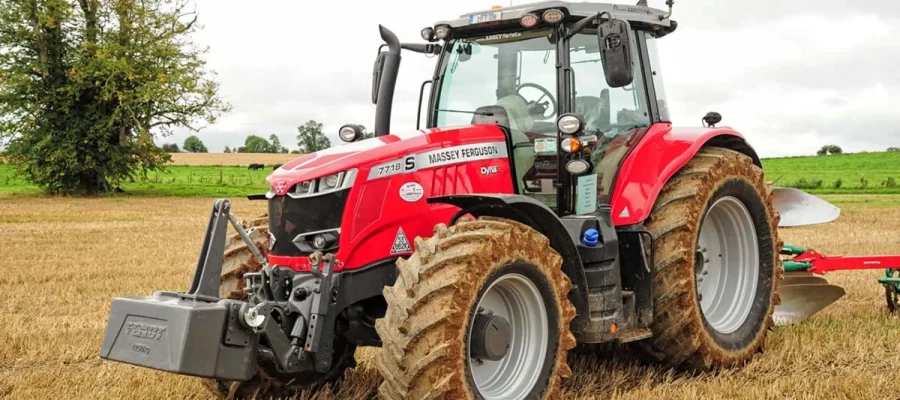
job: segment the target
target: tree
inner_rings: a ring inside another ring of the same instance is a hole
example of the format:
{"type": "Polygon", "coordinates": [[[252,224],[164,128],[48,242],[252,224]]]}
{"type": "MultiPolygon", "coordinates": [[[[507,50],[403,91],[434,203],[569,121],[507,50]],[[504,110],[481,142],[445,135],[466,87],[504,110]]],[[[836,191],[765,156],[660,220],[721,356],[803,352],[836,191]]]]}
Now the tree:
{"type": "Polygon", "coordinates": [[[0,142],[7,141],[8,157],[19,165],[19,173],[49,193],[76,193],[93,194],[111,191],[121,182],[142,173],[163,167],[171,157],[154,144],[154,135],[169,136],[177,126],[199,131],[203,122],[214,123],[217,115],[231,108],[217,96],[218,86],[207,73],[203,56],[206,50],[193,44],[189,38],[197,29],[197,16],[189,8],[188,0],[0,0],[0,142]]]}
{"type": "Polygon", "coordinates": [[[889,147],[887,150],[887,152],[900,152],[900,148],[896,147],[889,147]]]}
{"type": "Polygon", "coordinates": [[[322,124],[312,120],[310,120],[303,125],[297,128],[299,133],[297,137],[299,149],[298,150],[302,153],[310,153],[329,148],[331,145],[330,140],[322,133],[322,124]]]}
{"type": "Polygon", "coordinates": [[[262,137],[255,135],[249,135],[245,140],[245,145],[239,148],[237,152],[244,153],[265,153],[269,152],[271,145],[267,140],[262,137]]]}
{"type": "Polygon", "coordinates": [[[169,153],[176,153],[180,152],[178,145],[174,143],[166,143],[161,146],[161,148],[164,152],[169,153]]]}
{"type": "Polygon", "coordinates": [[[818,152],[817,150],[817,155],[826,155],[833,154],[831,155],[838,154],[842,154],[842,150],[839,146],[835,145],[824,145],[818,152]]]}
{"type": "Polygon", "coordinates": [[[272,134],[269,141],[258,135],[251,135],[246,138],[245,145],[238,148],[234,148],[231,152],[250,153],[288,153],[288,149],[282,146],[278,137],[274,134],[272,134]]]}
{"type": "Polygon", "coordinates": [[[230,153],[231,151],[229,147],[227,145],[224,150],[224,153],[230,153]]]}
{"type": "Polygon", "coordinates": [[[182,147],[184,151],[194,153],[208,153],[208,149],[196,135],[192,135],[185,139],[182,147]]]}
{"type": "Polygon", "coordinates": [[[363,139],[368,139],[374,137],[374,131],[372,132],[367,131],[367,129],[364,125],[360,124],[358,124],[361,130],[363,139]]]}
{"type": "Polygon", "coordinates": [[[278,137],[273,133],[270,137],[270,145],[268,153],[288,153],[288,149],[282,146],[278,137]]]}

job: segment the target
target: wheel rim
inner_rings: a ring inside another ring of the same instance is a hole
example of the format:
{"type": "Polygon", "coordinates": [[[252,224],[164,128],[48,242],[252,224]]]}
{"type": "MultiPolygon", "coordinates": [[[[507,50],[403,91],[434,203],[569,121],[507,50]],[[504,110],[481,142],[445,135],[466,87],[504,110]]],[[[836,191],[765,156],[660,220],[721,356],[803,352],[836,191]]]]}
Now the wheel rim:
{"type": "Polygon", "coordinates": [[[484,399],[520,399],[526,397],[537,383],[545,360],[549,339],[548,314],[542,297],[538,289],[532,281],[520,274],[507,274],[494,281],[479,300],[476,310],[487,313],[491,312],[506,319],[509,324],[511,335],[508,351],[502,359],[495,361],[475,359],[468,355],[472,344],[472,323],[469,327],[469,340],[467,344],[467,355],[468,363],[476,388],[484,399]]]}
{"type": "Polygon", "coordinates": [[[732,333],[740,328],[747,319],[752,308],[759,277],[759,251],[755,226],[751,215],[745,205],[739,199],[729,196],[717,200],[710,208],[701,226],[695,258],[695,276],[698,297],[702,312],[710,326],[717,331],[724,334],[732,333]]]}

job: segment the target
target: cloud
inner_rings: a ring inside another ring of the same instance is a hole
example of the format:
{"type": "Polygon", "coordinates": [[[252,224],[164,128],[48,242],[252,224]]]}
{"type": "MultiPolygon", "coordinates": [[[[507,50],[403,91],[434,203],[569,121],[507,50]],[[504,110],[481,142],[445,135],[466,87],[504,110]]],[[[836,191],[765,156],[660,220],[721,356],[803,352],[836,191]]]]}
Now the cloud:
{"type": "MultiPolygon", "coordinates": [[[[724,123],[744,133],[763,157],[814,153],[822,144],[838,144],[846,150],[877,150],[900,145],[896,127],[900,126],[900,74],[894,72],[900,52],[895,39],[900,36],[900,2],[861,0],[730,1],[696,0],[676,2],[674,18],[680,24],[677,31],[659,42],[668,100],[676,126],[698,126],[704,113],[713,110],[723,113],[724,123]]],[[[217,72],[222,95],[235,109],[198,134],[212,151],[242,144],[247,134],[278,135],[284,145],[295,146],[296,127],[311,119],[321,122],[333,143],[340,143],[335,131],[344,123],[361,123],[372,129],[375,107],[370,100],[372,62],[381,41],[377,34],[379,22],[395,31],[402,41],[418,42],[421,27],[509,1],[491,2],[468,0],[440,3],[400,0],[389,3],[363,1],[321,2],[209,0],[197,0],[203,30],[195,38],[199,44],[210,46],[209,67],[217,72]]],[[[419,87],[433,75],[435,59],[404,51],[394,106],[393,125],[395,131],[415,129],[419,87]]],[[[182,142],[189,133],[180,132],[156,142],[182,142]]],[[[664,8],[663,0],[650,0],[651,6],[664,8]]]]}
{"type": "MultiPolygon", "coordinates": [[[[846,151],[881,150],[898,144],[897,136],[888,135],[900,122],[900,115],[896,111],[900,101],[900,75],[895,73],[895,60],[900,59],[900,50],[893,44],[899,33],[900,11],[889,14],[859,7],[844,9],[844,13],[831,13],[833,2],[816,2],[823,5],[822,9],[797,7],[797,11],[807,13],[792,15],[781,11],[758,23],[723,29],[702,24],[682,25],[672,36],[661,40],[661,52],[676,125],[698,121],[705,112],[713,110],[723,113],[724,122],[746,135],[763,157],[811,154],[824,144],[838,144],[846,151]]],[[[748,19],[756,15],[749,11],[748,19]]]]}

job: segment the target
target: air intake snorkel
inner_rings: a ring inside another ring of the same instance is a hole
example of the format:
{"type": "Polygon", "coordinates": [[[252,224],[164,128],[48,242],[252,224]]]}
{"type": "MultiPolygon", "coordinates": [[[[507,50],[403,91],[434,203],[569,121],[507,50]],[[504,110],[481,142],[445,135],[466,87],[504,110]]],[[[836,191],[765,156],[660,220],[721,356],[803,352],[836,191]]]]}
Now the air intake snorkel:
{"type": "Polygon", "coordinates": [[[380,52],[376,60],[373,79],[373,94],[377,93],[374,99],[376,105],[374,135],[379,136],[387,135],[390,131],[392,104],[401,58],[401,45],[396,35],[384,26],[379,25],[380,33],[388,48],[388,52],[380,52]]]}

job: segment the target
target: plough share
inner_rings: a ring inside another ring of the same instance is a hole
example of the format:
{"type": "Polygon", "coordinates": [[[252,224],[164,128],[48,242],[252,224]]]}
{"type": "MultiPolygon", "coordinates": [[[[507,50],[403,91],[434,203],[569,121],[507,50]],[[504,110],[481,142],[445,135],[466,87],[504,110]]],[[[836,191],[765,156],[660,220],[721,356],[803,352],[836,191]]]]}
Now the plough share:
{"type": "Polygon", "coordinates": [[[893,313],[900,309],[900,255],[860,256],[829,256],[812,249],[786,244],[780,254],[790,257],[783,260],[785,275],[779,289],[781,296],[792,300],[776,307],[774,318],[776,325],[784,325],[802,321],[842,297],[845,293],[843,288],[830,284],[821,276],[829,272],[840,271],[885,269],[885,276],[877,280],[884,287],[888,310],[893,313]]]}

